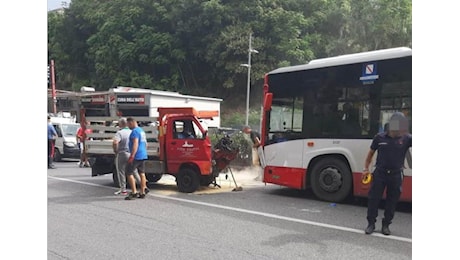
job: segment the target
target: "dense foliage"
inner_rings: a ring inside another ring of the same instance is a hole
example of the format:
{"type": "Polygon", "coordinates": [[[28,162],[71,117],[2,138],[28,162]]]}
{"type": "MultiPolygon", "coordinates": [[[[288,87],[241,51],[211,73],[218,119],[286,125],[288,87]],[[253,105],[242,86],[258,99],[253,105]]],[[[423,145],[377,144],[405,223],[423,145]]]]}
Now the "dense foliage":
{"type": "Polygon", "coordinates": [[[224,98],[223,108],[235,108],[244,113],[247,75],[247,69],[239,64],[247,63],[249,34],[253,33],[253,48],[260,52],[252,55],[251,80],[251,102],[255,111],[259,110],[264,73],[282,66],[302,64],[312,59],[347,53],[411,45],[412,9],[410,0],[110,0],[73,0],[64,13],[52,12],[48,13],[48,57],[55,60],[57,85],[59,89],[77,90],[84,85],[103,90],[119,85],[173,91],[188,94],[224,98]]]}

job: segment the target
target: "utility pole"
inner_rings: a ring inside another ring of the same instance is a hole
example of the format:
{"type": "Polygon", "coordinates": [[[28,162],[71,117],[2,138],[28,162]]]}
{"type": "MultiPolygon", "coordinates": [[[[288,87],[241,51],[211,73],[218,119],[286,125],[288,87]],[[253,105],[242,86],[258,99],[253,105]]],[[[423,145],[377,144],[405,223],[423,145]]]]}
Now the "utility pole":
{"type": "Polygon", "coordinates": [[[53,111],[53,113],[57,113],[56,105],[57,103],[56,94],[55,77],[55,71],[54,60],[51,60],[50,69],[51,82],[52,92],[53,111]]]}
{"type": "Polygon", "coordinates": [[[248,125],[249,117],[249,109],[250,89],[250,85],[251,81],[250,77],[251,71],[251,54],[254,53],[258,53],[258,51],[254,49],[252,49],[252,33],[249,34],[249,39],[248,58],[248,63],[246,64],[242,64],[240,65],[248,68],[247,82],[247,86],[246,105],[246,112],[245,125],[248,125]]]}

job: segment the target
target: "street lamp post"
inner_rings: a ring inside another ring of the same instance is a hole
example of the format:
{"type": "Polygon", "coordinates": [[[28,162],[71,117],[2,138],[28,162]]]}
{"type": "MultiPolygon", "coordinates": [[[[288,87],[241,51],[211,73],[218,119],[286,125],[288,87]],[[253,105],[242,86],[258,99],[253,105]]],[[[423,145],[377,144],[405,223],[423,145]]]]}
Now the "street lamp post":
{"type": "Polygon", "coordinates": [[[252,33],[250,33],[249,38],[248,60],[248,63],[246,64],[241,64],[241,66],[247,67],[248,71],[247,82],[247,87],[246,106],[246,114],[245,125],[248,125],[249,117],[249,109],[250,89],[250,85],[251,61],[251,54],[254,53],[258,53],[258,51],[252,48],[252,33]]]}

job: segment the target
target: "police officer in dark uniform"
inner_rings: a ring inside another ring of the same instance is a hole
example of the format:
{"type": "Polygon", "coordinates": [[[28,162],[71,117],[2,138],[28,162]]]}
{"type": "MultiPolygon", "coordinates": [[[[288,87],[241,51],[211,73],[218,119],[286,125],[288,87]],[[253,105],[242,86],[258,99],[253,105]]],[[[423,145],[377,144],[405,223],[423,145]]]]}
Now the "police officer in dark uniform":
{"type": "Polygon", "coordinates": [[[378,134],[374,137],[365,161],[365,166],[363,172],[363,177],[369,173],[369,168],[375,151],[378,151],[375,168],[373,175],[372,181],[368,196],[368,208],[367,215],[368,225],[364,233],[371,234],[375,229],[375,224],[378,213],[378,208],[385,188],[387,189],[384,216],[382,220],[382,228],[381,232],[385,235],[390,235],[389,225],[391,224],[395,213],[396,206],[401,194],[402,186],[404,162],[409,147],[412,147],[412,137],[408,132],[408,122],[403,113],[397,112],[391,116],[387,132],[378,134]]]}

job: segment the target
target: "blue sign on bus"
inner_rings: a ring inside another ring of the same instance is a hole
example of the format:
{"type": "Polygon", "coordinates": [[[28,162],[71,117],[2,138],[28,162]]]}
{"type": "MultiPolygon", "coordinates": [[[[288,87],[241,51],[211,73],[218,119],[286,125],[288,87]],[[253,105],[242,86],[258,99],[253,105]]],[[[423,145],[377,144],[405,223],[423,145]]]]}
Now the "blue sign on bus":
{"type": "Polygon", "coordinates": [[[373,63],[364,63],[362,69],[362,75],[360,78],[360,79],[363,83],[364,84],[371,84],[375,82],[373,81],[379,78],[379,76],[377,73],[377,63],[375,62],[371,62],[373,63]]]}

